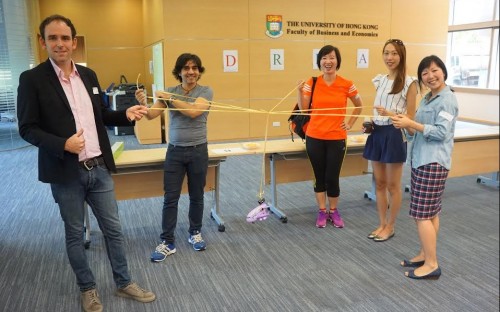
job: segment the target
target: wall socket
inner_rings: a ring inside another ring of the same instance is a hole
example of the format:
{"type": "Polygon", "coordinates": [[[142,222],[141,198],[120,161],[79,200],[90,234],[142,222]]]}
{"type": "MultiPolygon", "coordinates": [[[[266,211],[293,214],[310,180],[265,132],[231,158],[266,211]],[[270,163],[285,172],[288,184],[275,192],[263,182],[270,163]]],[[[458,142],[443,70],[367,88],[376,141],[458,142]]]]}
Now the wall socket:
{"type": "Polygon", "coordinates": [[[280,122],[278,121],[276,121],[272,123],[273,127],[280,127],[280,122]]]}

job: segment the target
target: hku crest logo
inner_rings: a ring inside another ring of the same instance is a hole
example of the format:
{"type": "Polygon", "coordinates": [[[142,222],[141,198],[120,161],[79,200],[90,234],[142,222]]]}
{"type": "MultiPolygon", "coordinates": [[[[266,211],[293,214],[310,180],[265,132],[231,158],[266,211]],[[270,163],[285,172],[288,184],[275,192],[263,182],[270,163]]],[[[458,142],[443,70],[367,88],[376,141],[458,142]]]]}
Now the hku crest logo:
{"type": "Polygon", "coordinates": [[[281,37],[283,33],[282,28],[282,16],[280,15],[266,15],[266,26],[267,30],[266,31],[266,35],[272,38],[277,38],[281,37]]]}

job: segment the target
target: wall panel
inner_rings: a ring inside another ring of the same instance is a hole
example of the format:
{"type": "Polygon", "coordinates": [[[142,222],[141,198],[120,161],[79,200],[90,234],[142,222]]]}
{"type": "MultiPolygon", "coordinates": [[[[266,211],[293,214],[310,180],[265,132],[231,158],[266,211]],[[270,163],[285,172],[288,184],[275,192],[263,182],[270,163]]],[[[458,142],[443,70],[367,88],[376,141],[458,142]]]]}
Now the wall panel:
{"type": "MultiPolygon", "coordinates": [[[[416,75],[416,67],[424,55],[435,54],[444,58],[446,51],[448,1],[425,0],[414,2],[403,0],[381,0],[337,1],[313,0],[306,2],[295,0],[279,0],[270,2],[263,0],[208,0],[204,1],[138,0],[103,1],[97,0],[77,1],[39,0],[41,18],[57,12],[71,18],[77,27],[78,33],[86,37],[87,65],[97,71],[103,87],[118,80],[121,74],[126,75],[129,81],[135,81],[137,74],[141,73],[141,82],[149,89],[153,79],[149,73],[150,47],[161,40],[164,45],[165,84],[169,86],[178,83],[170,73],[178,55],[185,52],[195,53],[200,56],[207,70],[199,84],[211,86],[214,90],[214,101],[216,105],[234,105],[246,108],[269,110],[281,101],[278,111],[290,111],[296,100],[296,91],[291,92],[298,81],[321,73],[312,68],[312,50],[331,43],[339,48],[343,57],[339,74],[354,81],[363,99],[365,108],[362,114],[370,114],[375,92],[370,80],[377,74],[387,72],[382,60],[381,51],[384,42],[389,38],[398,38],[404,41],[407,48],[409,74],[416,75]],[[284,34],[278,38],[271,38],[266,35],[266,17],[269,13],[282,16],[284,34]],[[239,72],[224,72],[222,50],[239,50],[239,72]],[[270,71],[269,49],[284,49],[285,62],[283,71],[270,71]],[[357,68],[357,49],[369,49],[369,68],[357,68]],[[309,26],[308,22],[333,23],[334,27],[318,29],[329,30],[329,34],[315,32],[319,27],[309,26]],[[377,36],[353,36],[352,32],[373,32],[377,36]],[[308,31],[303,34],[291,34],[288,29],[308,31]],[[293,21],[306,24],[292,26],[293,21]]],[[[216,140],[261,137],[266,126],[265,114],[217,112],[215,107],[209,118],[209,139],[216,140]]],[[[270,136],[288,136],[287,114],[270,116],[269,123],[280,122],[280,127],[269,127],[270,136]]],[[[359,121],[354,128],[360,127],[359,121]]]]}
{"type": "Polygon", "coordinates": [[[142,41],[145,46],[149,45],[155,42],[163,40],[164,36],[164,21],[165,19],[163,13],[163,0],[142,0],[142,9],[143,23],[142,27],[143,33],[142,41]]]}
{"type": "MultiPolygon", "coordinates": [[[[106,87],[112,82],[119,83],[120,74],[126,74],[129,80],[135,80],[138,73],[142,71],[143,62],[142,49],[143,27],[142,0],[103,1],[99,0],[67,0],[63,1],[55,0],[39,0],[40,20],[52,14],[61,14],[71,19],[76,28],[78,34],[84,36],[87,53],[87,66],[96,71],[102,87],[106,87]]],[[[47,57],[42,54],[41,61],[47,57]]]]}
{"type": "Polygon", "coordinates": [[[243,0],[236,1],[228,0],[217,0],[197,1],[193,0],[179,1],[174,1],[164,0],[164,14],[165,36],[166,40],[183,40],[204,39],[208,38],[222,40],[231,39],[246,40],[248,37],[248,12],[249,0],[243,0]]]}
{"type": "Polygon", "coordinates": [[[87,54],[88,66],[96,71],[102,88],[106,88],[111,82],[120,83],[120,75],[124,75],[127,79],[129,83],[135,83],[139,73],[144,73],[142,60],[143,58],[143,49],[139,48],[133,49],[88,49],[87,54]]]}

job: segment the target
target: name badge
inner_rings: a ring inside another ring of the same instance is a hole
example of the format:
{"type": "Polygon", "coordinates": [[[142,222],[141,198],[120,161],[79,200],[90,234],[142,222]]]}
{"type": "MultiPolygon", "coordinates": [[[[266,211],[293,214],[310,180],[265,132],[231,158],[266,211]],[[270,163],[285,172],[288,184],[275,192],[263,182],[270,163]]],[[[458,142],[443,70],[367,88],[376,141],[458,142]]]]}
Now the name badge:
{"type": "Polygon", "coordinates": [[[452,121],[453,117],[453,115],[445,111],[440,111],[440,113],[438,115],[442,117],[448,121],[452,121]]]}
{"type": "Polygon", "coordinates": [[[98,93],[99,95],[98,88],[97,87],[93,87],[93,94],[97,95],[98,93]]]}

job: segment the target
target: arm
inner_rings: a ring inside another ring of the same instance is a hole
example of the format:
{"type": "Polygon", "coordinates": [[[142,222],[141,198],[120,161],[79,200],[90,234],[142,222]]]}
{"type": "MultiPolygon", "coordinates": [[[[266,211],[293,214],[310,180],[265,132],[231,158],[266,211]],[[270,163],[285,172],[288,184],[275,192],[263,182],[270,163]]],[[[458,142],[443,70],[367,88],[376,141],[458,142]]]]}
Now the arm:
{"type": "MultiPolygon", "coordinates": [[[[144,116],[149,120],[151,120],[157,117],[161,114],[163,110],[162,109],[166,108],[166,104],[162,101],[161,100],[157,100],[150,108],[158,108],[156,109],[147,109],[147,98],[146,94],[143,89],[137,89],[135,93],[135,95],[136,99],[145,110],[144,116]]],[[[165,96],[162,91],[157,91],[155,95],[159,99],[164,98],[165,96]]]]}
{"type": "Polygon", "coordinates": [[[193,102],[189,102],[178,99],[176,94],[168,92],[160,92],[162,97],[163,98],[168,99],[168,106],[177,109],[179,113],[185,116],[189,117],[193,119],[205,113],[209,110],[211,105],[210,101],[212,100],[213,96],[213,92],[211,88],[203,86],[201,91],[194,96],[198,97],[193,102]]]}
{"type": "Polygon", "coordinates": [[[444,95],[441,101],[433,112],[434,117],[433,118],[432,123],[420,123],[410,119],[407,115],[399,115],[392,117],[394,126],[398,128],[405,128],[412,136],[416,131],[422,133],[426,139],[431,140],[440,141],[444,140],[451,131],[452,128],[458,115],[458,105],[453,94],[448,95],[444,95]]]}
{"type": "Polygon", "coordinates": [[[140,120],[142,117],[147,115],[149,110],[145,106],[141,105],[134,105],[134,106],[127,108],[126,113],[127,119],[131,122],[140,120]]]}
{"type": "Polygon", "coordinates": [[[302,81],[298,81],[297,92],[297,104],[300,110],[302,110],[303,96],[303,89],[305,82],[306,81],[300,80],[302,81]]]}
{"type": "Polygon", "coordinates": [[[434,122],[430,124],[424,124],[422,132],[425,139],[436,141],[441,141],[445,140],[452,131],[458,114],[458,104],[456,100],[455,95],[451,93],[447,95],[444,95],[442,100],[436,108],[434,118],[435,116],[434,122]]]}
{"type": "Polygon", "coordinates": [[[424,131],[424,125],[415,121],[411,119],[406,115],[400,114],[401,115],[396,115],[391,117],[393,124],[396,128],[405,128],[409,135],[414,135],[415,131],[422,132],[424,131]]]}
{"type": "Polygon", "coordinates": [[[172,98],[168,101],[172,104],[171,105],[178,109],[180,113],[193,119],[199,116],[209,109],[211,103],[206,99],[202,97],[198,97],[193,103],[186,102],[178,99],[172,98]]]}
{"type": "MultiPolygon", "coordinates": [[[[33,145],[44,149],[49,153],[61,159],[64,158],[65,143],[69,136],[57,135],[50,132],[45,128],[55,127],[52,121],[55,115],[58,120],[63,114],[63,112],[51,112],[51,108],[54,103],[40,103],[39,90],[46,87],[45,83],[38,89],[36,81],[40,82],[34,72],[30,71],[21,74],[19,80],[17,103],[17,112],[19,131],[21,137],[26,141],[33,145]]],[[[70,127],[66,119],[62,118],[55,131],[63,132],[65,127],[70,127]]],[[[52,90],[46,89],[47,95],[44,97],[50,99],[52,90]]],[[[56,96],[54,92],[53,96],[56,96]]]]}
{"type": "Polygon", "coordinates": [[[308,110],[309,108],[309,104],[311,101],[312,84],[313,82],[312,78],[306,83],[304,80],[301,84],[298,89],[299,94],[298,95],[298,103],[297,103],[300,110],[308,110]]]}
{"type": "Polygon", "coordinates": [[[309,105],[303,105],[303,103],[310,103],[311,99],[311,96],[309,95],[302,94],[301,97],[301,101],[299,105],[299,109],[302,111],[303,110],[307,110],[309,109],[309,105]]]}
{"type": "Polygon", "coordinates": [[[416,106],[417,86],[417,81],[415,81],[410,84],[406,97],[406,106],[407,114],[406,114],[409,118],[414,119],[416,110],[416,106]]]}
{"type": "Polygon", "coordinates": [[[139,105],[136,105],[129,107],[125,110],[114,111],[107,108],[101,95],[103,94],[96,73],[89,68],[78,65],[76,66],[81,74],[82,79],[87,88],[92,85],[92,88],[97,88],[97,92],[95,91],[89,92],[94,109],[94,111],[96,118],[101,119],[105,126],[129,126],[134,125],[134,121],[139,120],[146,114],[147,110],[139,105]],[[96,113],[95,108],[100,108],[100,115],[96,113]]]}
{"type": "Polygon", "coordinates": [[[362,100],[359,94],[355,94],[357,95],[350,97],[351,102],[353,103],[356,108],[352,111],[352,115],[349,119],[347,123],[344,120],[343,125],[343,129],[348,130],[350,130],[358,118],[358,116],[362,111],[362,104],[363,106],[362,100]]]}

